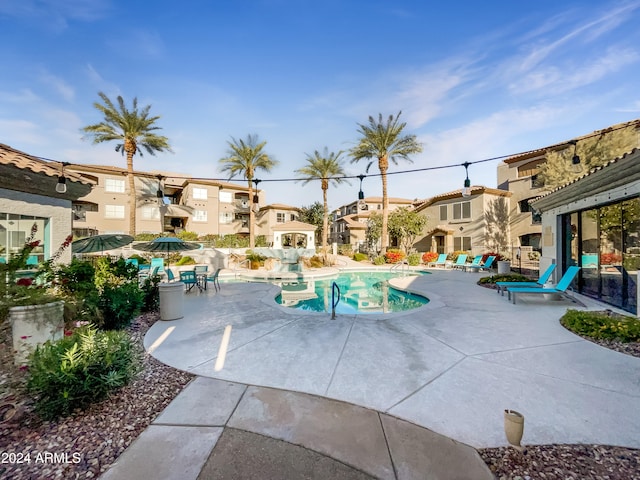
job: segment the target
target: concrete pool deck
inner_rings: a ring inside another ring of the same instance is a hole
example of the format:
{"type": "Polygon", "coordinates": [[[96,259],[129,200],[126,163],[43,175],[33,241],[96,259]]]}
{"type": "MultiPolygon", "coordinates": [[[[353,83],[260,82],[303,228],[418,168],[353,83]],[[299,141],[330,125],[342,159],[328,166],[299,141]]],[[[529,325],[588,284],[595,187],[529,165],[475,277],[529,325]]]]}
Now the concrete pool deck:
{"type": "MultiPolygon", "coordinates": [[[[231,432],[225,438],[258,433],[261,440],[275,439],[309,449],[374,478],[419,478],[431,456],[418,449],[407,454],[408,444],[402,439],[437,438],[445,443],[430,451],[432,455],[451,455],[451,468],[471,464],[479,476],[483,466],[465,448],[504,446],[503,409],[514,409],[525,415],[524,444],[569,443],[599,443],[640,448],[640,410],[640,359],[597,346],[565,330],[557,321],[568,308],[584,309],[568,300],[546,301],[538,296],[523,297],[516,306],[492,290],[476,286],[479,274],[445,270],[430,270],[433,274],[396,280],[397,285],[430,298],[430,303],[416,310],[393,314],[339,316],[333,322],[328,314],[309,313],[277,305],[273,300],[280,289],[265,283],[223,283],[219,293],[213,289],[185,294],[183,319],[156,323],[145,336],[145,347],[157,360],[200,376],[158,418],[125,453],[106,478],[119,478],[117,472],[128,468],[141,438],[161,434],[161,429],[219,428],[208,432],[207,453],[201,453],[200,470],[213,463],[218,448],[213,449],[224,428],[231,432]],[[373,427],[365,421],[355,421],[373,411],[378,430],[365,437],[375,443],[371,448],[388,452],[382,464],[364,453],[349,453],[349,444],[358,443],[348,432],[373,427]],[[214,405],[228,405],[226,417],[212,421],[196,416],[214,405]],[[351,428],[344,431],[331,423],[338,417],[351,428]],[[224,351],[225,338],[229,341],[223,363],[219,352],[224,351]],[[178,419],[177,411],[197,418],[178,419]],[[191,388],[191,397],[183,397],[181,411],[179,399],[191,388]],[[214,381],[213,391],[201,386],[214,381]]],[[[611,307],[580,296],[587,309],[600,310],[611,307]]]]}

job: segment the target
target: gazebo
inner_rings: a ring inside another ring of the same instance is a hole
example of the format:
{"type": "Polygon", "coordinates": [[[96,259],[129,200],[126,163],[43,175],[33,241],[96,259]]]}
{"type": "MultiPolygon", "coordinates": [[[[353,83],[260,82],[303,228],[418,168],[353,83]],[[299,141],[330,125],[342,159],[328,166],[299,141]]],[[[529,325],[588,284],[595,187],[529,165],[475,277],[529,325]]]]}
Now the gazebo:
{"type": "Polygon", "coordinates": [[[279,223],[272,227],[273,235],[273,249],[292,248],[296,248],[311,249],[315,248],[315,243],[314,238],[316,226],[314,225],[298,221],[289,221],[291,222],[279,223]]]}

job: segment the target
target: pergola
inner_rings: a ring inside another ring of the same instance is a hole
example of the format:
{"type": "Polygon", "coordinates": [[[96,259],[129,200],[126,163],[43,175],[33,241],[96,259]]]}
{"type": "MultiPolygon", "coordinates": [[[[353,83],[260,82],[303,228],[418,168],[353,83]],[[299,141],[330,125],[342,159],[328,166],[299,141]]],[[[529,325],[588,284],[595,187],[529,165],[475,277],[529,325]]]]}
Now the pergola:
{"type": "Polygon", "coordinates": [[[314,225],[298,221],[289,221],[291,222],[279,223],[272,227],[273,235],[273,244],[272,248],[276,249],[287,248],[315,248],[314,238],[316,226],[314,225]]]}

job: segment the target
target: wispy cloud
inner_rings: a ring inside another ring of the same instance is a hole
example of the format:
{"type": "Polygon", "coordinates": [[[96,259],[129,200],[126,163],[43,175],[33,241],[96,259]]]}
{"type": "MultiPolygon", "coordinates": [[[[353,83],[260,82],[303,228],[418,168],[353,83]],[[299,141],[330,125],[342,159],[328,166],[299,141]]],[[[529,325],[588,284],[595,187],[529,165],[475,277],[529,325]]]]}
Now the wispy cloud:
{"type": "Polygon", "coordinates": [[[73,101],[75,94],[73,87],[69,85],[66,81],[59,77],[54,75],[47,71],[43,71],[40,75],[41,82],[45,84],[51,88],[55,91],[67,101],[73,101]]]}
{"type": "Polygon", "coordinates": [[[38,21],[48,29],[61,30],[66,29],[69,20],[90,22],[104,17],[111,9],[111,0],[3,0],[0,4],[0,13],[19,20],[38,21]]]}
{"type": "Polygon", "coordinates": [[[113,38],[107,41],[107,45],[117,54],[131,58],[142,59],[157,59],[163,56],[165,49],[164,43],[161,36],[157,32],[145,30],[137,30],[132,32],[130,36],[113,38]]]}

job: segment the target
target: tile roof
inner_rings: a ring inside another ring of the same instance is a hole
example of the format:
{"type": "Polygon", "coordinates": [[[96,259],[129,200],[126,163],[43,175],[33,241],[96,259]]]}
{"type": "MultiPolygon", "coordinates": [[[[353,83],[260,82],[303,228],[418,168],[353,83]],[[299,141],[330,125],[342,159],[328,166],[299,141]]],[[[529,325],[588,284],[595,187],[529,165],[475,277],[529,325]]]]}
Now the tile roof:
{"type": "MultiPolygon", "coordinates": [[[[451,198],[462,197],[462,189],[459,189],[444,193],[426,199],[421,202],[416,204],[415,209],[418,211],[423,209],[435,203],[440,200],[451,199],[451,198]]],[[[472,195],[486,193],[501,196],[509,197],[513,194],[506,190],[499,189],[482,186],[470,186],[471,192],[472,195]]]]}

